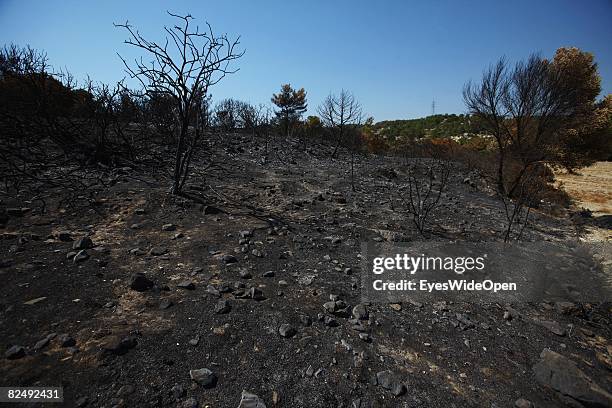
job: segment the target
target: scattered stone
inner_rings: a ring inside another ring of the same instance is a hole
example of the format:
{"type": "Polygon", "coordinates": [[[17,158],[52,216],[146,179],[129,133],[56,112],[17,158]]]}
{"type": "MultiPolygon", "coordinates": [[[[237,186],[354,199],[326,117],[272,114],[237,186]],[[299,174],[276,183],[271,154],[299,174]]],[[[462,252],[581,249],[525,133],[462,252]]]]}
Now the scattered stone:
{"type": "Polygon", "coordinates": [[[387,370],[376,373],[376,381],[378,385],[387,390],[391,391],[393,395],[397,397],[405,394],[407,390],[404,384],[398,381],[395,376],[391,371],[387,370]]]}
{"type": "Polygon", "coordinates": [[[566,331],[558,322],[554,321],[534,320],[534,323],[543,327],[547,329],[553,333],[561,337],[566,335],[566,331]]]}
{"type": "Polygon", "coordinates": [[[253,249],[252,252],[251,252],[253,256],[261,258],[263,257],[263,253],[259,250],[257,249],[253,249]]]}
{"type": "Polygon", "coordinates": [[[58,340],[61,347],[72,347],[76,345],[76,341],[74,338],[67,334],[63,334],[59,336],[58,335],[58,340]]]}
{"type": "Polygon", "coordinates": [[[265,298],[262,291],[260,289],[252,287],[248,292],[247,295],[250,298],[254,300],[264,300],[265,298]]]}
{"type": "Polygon", "coordinates": [[[273,277],[275,276],[275,272],[273,271],[267,271],[262,274],[262,277],[273,277]]]}
{"type": "Polygon", "coordinates": [[[149,251],[150,255],[155,256],[161,256],[167,253],[168,252],[167,248],[163,247],[154,247],[149,251]]]}
{"type": "Polygon", "coordinates": [[[47,297],[37,297],[39,298],[35,298],[28,301],[24,302],[24,305],[33,305],[42,301],[46,300],[47,297]]]}
{"type": "Polygon", "coordinates": [[[38,351],[44,348],[49,344],[50,340],[54,338],[56,335],[55,333],[51,333],[44,338],[38,341],[33,347],[33,351],[38,351]]]}
{"type": "Polygon", "coordinates": [[[314,374],[314,367],[313,369],[312,365],[309,365],[305,372],[305,376],[310,377],[312,377],[314,374]]]}
{"type": "Polygon", "coordinates": [[[266,408],[265,403],[256,395],[246,391],[247,390],[243,390],[242,393],[240,402],[238,408],[266,408]]]}
{"type": "Polygon", "coordinates": [[[88,397],[84,396],[79,398],[75,401],[77,408],[81,408],[86,407],[89,402],[89,401],[88,397]]]}
{"type": "Polygon", "coordinates": [[[534,408],[535,406],[532,402],[524,398],[518,398],[514,403],[515,408],[534,408]]]}
{"type": "Polygon", "coordinates": [[[89,255],[86,250],[79,250],[81,251],[77,252],[73,259],[73,262],[76,263],[82,262],[88,259],[89,259],[89,255]]]}
{"type": "Polygon", "coordinates": [[[194,290],[195,288],[195,284],[190,280],[186,280],[181,282],[180,281],[177,285],[177,288],[189,290],[194,290]]]}
{"type": "Polygon", "coordinates": [[[282,324],[279,328],[279,333],[282,337],[289,338],[294,336],[297,332],[295,328],[288,324],[282,324]]]}
{"type": "Polygon", "coordinates": [[[80,238],[73,243],[72,249],[76,250],[80,250],[93,248],[93,243],[91,239],[89,237],[85,236],[80,238]]]}
{"type": "Polygon", "coordinates": [[[168,223],[170,224],[164,224],[162,227],[162,231],[174,231],[176,230],[176,226],[174,224],[168,223]]]}
{"type": "Polygon", "coordinates": [[[103,348],[106,351],[116,355],[123,355],[127,353],[130,349],[134,348],[137,344],[137,340],[134,336],[130,336],[122,338],[117,336],[113,336],[104,343],[103,348]]]}
{"type": "Polygon", "coordinates": [[[5,357],[10,360],[19,359],[25,356],[25,349],[23,346],[15,345],[11,347],[5,352],[5,357]]]}
{"type": "Polygon", "coordinates": [[[369,316],[368,312],[365,305],[361,304],[357,304],[352,310],[352,314],[355,319],[363,320],[367,320],[369,316]]]}
{"type": "Polygon", "coordinates": [[[159,308],[161,310],[165,310],[173,306],[173,302],[169,299],[165,298],[160,301],[159,308]]]}
{"type": "Polygon", "coordinates": [[[392,303],[388,305],[394,310],[399,311],[403,310],[401,304],[397,303],[392,303]]]}
{"type": "Polygon", "coordinates": [[[191,379],[199,384],[205,388],[211,388],[215,386],[217,382],[217,377],[212,371],[207,368],[202,368],[200,369],[194,369],[189,371],[190,377],[191,379]]]}
{"type": "Polygon", "coordinates": [[[121,386],[117,393],[117,396],[121,397],[126,396],[131,394],[135,391],[135,387],[132,385],[129,384],[121,386]]]}
{"type": "Polygon", "coordinates": [[[188,341],[191,346],[197,346],[199,343],[200,337],[198,334],[196,337],[191,339],[188,341]]]}
{"type": "Polygon", "coordinates": [[[227,300],[223,299],[223,300],[218,301],[214,309],[216,314],[224,314],[229,313],[231,309],[231,305],[230,304],[227,300]]]}
{"type": "Polygon", "coordinates": [[[359,335],[358,333],[360,339],[366,342],[371,342],[371,336],[367,333],[360,332],[359,335]]]}
{"type": "Polygon", "coordinates": [[[253,236],[253,232],[249,230],[244,230],[239,232],[239,237],[243,239],[249,238],[253,236]]]}
{"type": "Polygon", "coordinates": [[[179,384],[175,384],[171,389],[171,392],[175,399],[179,399],[185,396],[186,392],[183,386],[179,384]]]}
{"type": "Polygon", "coordinates": [[[568,398],[573,405],[582,404],[589,407],[608,407],[612,406],[612,395],[597,384],[589,377],[571,360],[549,349],[544,349],[540,355],[540,360],[533,368],[536,380],[544,387],[548,387],[558,392],[562,398],[568,398]]]}
{"type": "Polygon", "coordinates": [[[220,263],[225,264],[230,264],[237,263],[238,259],[234,256],[230,254],[219,254],[215,255],[215,257],[220,263]]]}
{"type": "Polygon", "coordinates": [[[206,205],[202,209],[202,211],[204,215],[213,215],[218,214],[222,212],[221,210],[215,207],[206,205]]]}
{"type": "Polygon", "coordinates": [[[575,304],[571,302],[562,301],[560,302],[556,302],[555,305],[555,309],[560,313],[566,315],[570,315],[575,313],[579,311],[579,307],[575,304]]]}
{"type": "Polygon", "coordinates": [[[199,408],[200,406],[197,400],[193,397],[189,397],[184,401],[181,407],[184,408],[199,408]]]}
{"type": "Polygon", "coordinates": [[[338,327],[339,325],[339,323],[333,318],[329,316],[325,316],[324,318],[324,322],[326,326],[331,327],[338,327]]]}
{"type": "Polygon", "coordinates": [[[143,273],[138,272],[131,276],[129,285],[131,289],[137,291],[142,292],[147,290],[153,287],[154,285],[153,281],[149,280],[143,273]]]}
{"type": "Polygon", "coordinates": [[[174,234],[172,238],[172,240],[174,240],[179,239],[184,237],[184,234],[180,232],[175,234],[174,234]]]}
{"type": "Polygon", "coordinates": [[[66,231],[62,231],[58,233],[57,237],[60,241],[65,242],[69,242],[73,241],[73,239],[70,232],[66,231]]]}

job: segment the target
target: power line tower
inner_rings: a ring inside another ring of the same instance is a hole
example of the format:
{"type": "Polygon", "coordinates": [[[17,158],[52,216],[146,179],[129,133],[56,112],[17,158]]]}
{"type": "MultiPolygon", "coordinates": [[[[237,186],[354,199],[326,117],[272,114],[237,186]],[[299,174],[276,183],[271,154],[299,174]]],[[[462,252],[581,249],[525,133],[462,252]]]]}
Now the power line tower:
{"type": "Polygon", "coordinates": [[[436,99],[432,100],[432,104],[431,106],[432,112],[432,116],[435,115],[435,111],[436,105],[435,100],[436,99]]]}

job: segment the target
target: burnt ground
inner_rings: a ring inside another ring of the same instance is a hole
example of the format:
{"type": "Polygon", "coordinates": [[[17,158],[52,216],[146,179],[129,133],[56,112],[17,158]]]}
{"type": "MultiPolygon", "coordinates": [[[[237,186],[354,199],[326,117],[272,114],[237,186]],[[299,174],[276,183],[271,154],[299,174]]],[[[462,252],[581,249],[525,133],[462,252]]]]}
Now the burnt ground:
{"type": "MultiPolygon", "coordinates": [[[[368,240],[412,241],[421,239],[396,200],[390,198],[396,176],[402,178],[400,161],[374,156],[358,158],[356,192],[351,191],[346,161],[329,159],[331,148],[315,144],[303,152],[295,141],[271,150],[270,161],[263,163],[262,144],[245,136],[235,135],[210,142],[209,151],[217,166],[195,163],[188,190],[197,200],[168,196],[168,181],[143,168],[101,169],[82,173],[82,178],[95,177],[102,183],[67,200],[61,188],[49,188],[44,191],[45,209],[28,195],[3,199],[3,207],[29,209],[10,213],[1,238],[0,343],[4,350],[21,345],[24,352],[0,361],[0,386],[64,386],[65,406],[115,407],[180,406],[238,407],[243,389],[257,395],[269,407],[512,407],[520,397],[540,407],[557,407],[569,401],[554,390],[535,380],[533,368],[545,347],[560,353],[606,391],[612,390],[609,304],[558,304],[547,302],[509,305],[447,302],[366,305],[361,324],[344,315],[331,316],[322,305],[331,299],[344,301],[351,309],[360,303],[360,243],[368,240]],[[217,377],[213,388],[191,381],[190,369],[209,368],[217,377]],[[73,244],[86,235],[93,243],[86,260],[74,261],[73,244]],[[155,286],[141,292],[130,289],[130,278],[141,271],[155,286]],[[296,334],[285,338],[278,333],[281,325],[290,323],[296,334]],[[216,313],[222,299],[227,300],[230,312],[216,313]],[[390,370],[394,379],[387,385],[383,371],[390,370]]],[[[484,179],[454,164],[448,190],[433,217],[433,240],[501,241],[504,213],[484,179]]],[[[568,242],[580,238],[582,228],[566,210],[557,210],[553,214],[536,211],[524,238],[528,241],[568,242]]]]}

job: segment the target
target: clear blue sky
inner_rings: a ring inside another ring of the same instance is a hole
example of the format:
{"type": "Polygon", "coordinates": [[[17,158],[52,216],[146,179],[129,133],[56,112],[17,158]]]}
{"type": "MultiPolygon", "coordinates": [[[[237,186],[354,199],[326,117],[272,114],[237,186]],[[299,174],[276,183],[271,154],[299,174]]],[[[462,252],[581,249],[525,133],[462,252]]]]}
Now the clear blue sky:
{"type": "Polygon", "coordinates": [[[535,51],[550,57],[559,46],[575,46],[595,54],[603,80],[603,94],[612,93],[612,0],[511,1],[491,0],[467,1],[294,1],[130,1],[50,1],[0,0],[0,38],[6,43],[12,42],[46,50],[54,67],[66,67],[79,79],[89,74],[96,80],[111,83],[125,76],[117,51],[128,57],[135,55],[123,42],[125,33],[113,27],[113,22],[123,22],[127,19],[146,36],[161,39],[163,25],[174,23],[164,12],[190,13],[201,23],[208,21],[216,31],[241,36],[246,55],[237,62],[240,70],[212,90],[214,100],[231,97],[256,103],[269,103],[270,96],[284,83],[306,88],[311,114],[327,93],[345,88],[353,92],[362,103],[366,112],[377,120],[420,117],[431,113],[431,102],[435,99],[437,113],[464,113],[461,90],[465,80],[479,77],[484,67],[504,55],[512,60],[523,58],[535,51]]]}

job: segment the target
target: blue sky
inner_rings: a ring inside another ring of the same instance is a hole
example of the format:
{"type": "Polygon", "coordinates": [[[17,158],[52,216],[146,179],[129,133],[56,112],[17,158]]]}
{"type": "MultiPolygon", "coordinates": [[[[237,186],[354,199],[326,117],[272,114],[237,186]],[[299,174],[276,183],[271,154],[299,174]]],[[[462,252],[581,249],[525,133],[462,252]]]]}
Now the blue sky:
{"type": "Polygon", "coordinates": [[[165,12],[190,13],[202,24],[207,20],[216,31],[241,36],[246,55],[236,63],[240,70],[212,89],[213,99],[232,97],[254,103],[269,103],[271,94],[287,83],[307,89],[310,114],[330,91],[350,90],[358,97],[367,113],[379,120],[421,117],[431,113],[432,100],[436,100],[436,113],[464,113],[461,88],[469,78],[478,78],[485,67],[504,55],[511,60],[524,58],[534,51],[550,57],[559,46],[575,46],[594,53],[602,76],[603,95],[612,91],[612,0],[508,1],[331,1],[142,1],[55,1],[0,0],[0,38],[6,43],[12,42],[45,50],[54,66],[67,68],[79,79],[88,74],[96,80],[111,83],[126,76],[116,51],[128,57],[137,55],[123,42],[125,33],[113,27],[113,22],[131,21],[147,38],[162,39],[162,26],[174,23],[165,12]]]}

